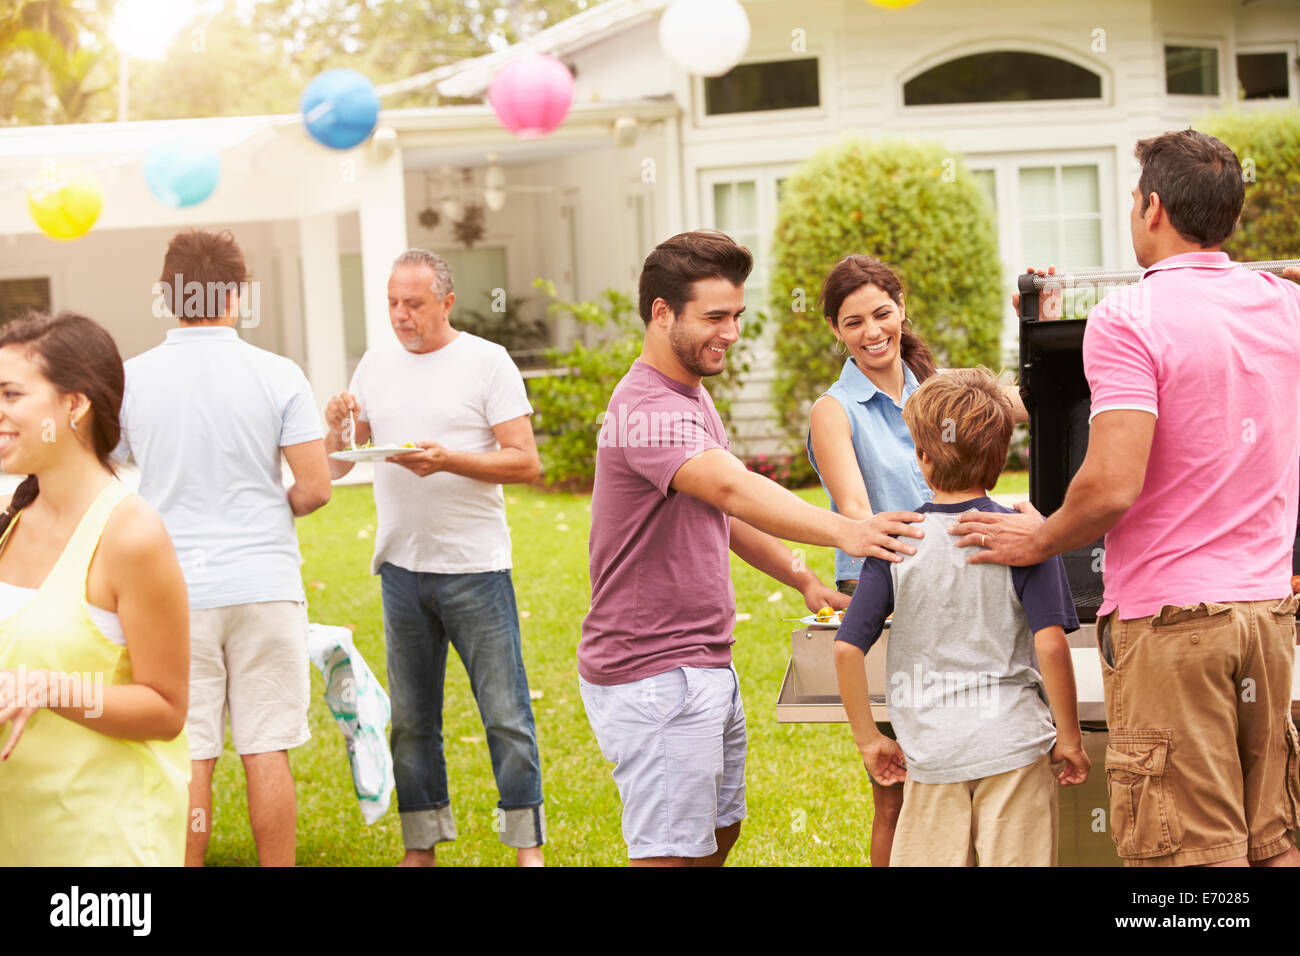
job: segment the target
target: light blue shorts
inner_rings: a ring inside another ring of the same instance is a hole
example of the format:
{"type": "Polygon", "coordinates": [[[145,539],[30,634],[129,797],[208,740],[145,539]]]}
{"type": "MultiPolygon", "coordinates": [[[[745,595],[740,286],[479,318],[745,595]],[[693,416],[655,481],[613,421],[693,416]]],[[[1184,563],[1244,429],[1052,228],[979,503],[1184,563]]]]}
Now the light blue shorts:
{"type": "Polygon", "coordinates": [[[735,667],[718,668],[680,668],[634,682],[615,685],[597,685],[578,678],[586,712],[604,757],[615,764],[613,775],[623,804],[622,827],[630,858],[672,857],[701,858],[717,852],[715,830],[737,823],[746,816],[744,774],[746,750],[745,715],[735,667]]]}

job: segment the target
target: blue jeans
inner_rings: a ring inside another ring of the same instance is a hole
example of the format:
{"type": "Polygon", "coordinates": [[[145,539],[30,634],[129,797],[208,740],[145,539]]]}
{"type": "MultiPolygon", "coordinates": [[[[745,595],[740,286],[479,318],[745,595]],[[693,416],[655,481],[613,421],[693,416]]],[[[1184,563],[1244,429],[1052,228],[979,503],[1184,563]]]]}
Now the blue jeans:
{"type": "Polygon", "coordinates": [[[448,643],[453,645],[465,666],[484,726],[493,770],[500,798],[493,826],[505,844],[519,848],[542,845],[545,827],[539,756],[528,684],[522,658],[518,617],[510,570],[457,574],[412,572],[386,562],[380,568],[389,691],[392,703],[391,750],[405,848],[424,849],[455,839],[442,738],[443,697],[448,643]]]}

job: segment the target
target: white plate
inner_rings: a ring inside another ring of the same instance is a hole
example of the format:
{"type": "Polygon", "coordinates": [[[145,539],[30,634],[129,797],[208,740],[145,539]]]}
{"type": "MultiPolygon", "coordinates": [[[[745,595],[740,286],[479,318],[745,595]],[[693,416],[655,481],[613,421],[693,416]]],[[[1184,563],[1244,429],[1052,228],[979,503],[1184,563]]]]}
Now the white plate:
{"type": "Polygon", "coordinates": [[[353,449],[346,449],[331,453],[329,457],[337,460],[349,462],[381,461],[391,456],[423,451],[421,448],[396,445],[387,445],[353,449]]]}
{"type": "Polygon", "coordinates": [[[837,628],[841,624],[842,612],[838,618],[830,621],[821,621],[817,620],[815,615],[808,615],[798,620],[805,625],[815,627],[837,628]]]}

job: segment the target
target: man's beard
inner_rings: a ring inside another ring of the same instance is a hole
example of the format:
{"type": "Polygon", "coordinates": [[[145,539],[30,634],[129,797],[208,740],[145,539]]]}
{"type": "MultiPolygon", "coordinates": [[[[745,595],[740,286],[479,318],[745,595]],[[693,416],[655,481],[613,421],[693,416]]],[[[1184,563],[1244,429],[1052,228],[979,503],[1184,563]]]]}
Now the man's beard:
{"type": "Polygon", "coordinates": [[[719,374],[723,369],[713,370],[704,367],[693,348],[693,344],[681,328],[679,323],[675,321],[669,329],[669,343],[678,361],[689,374],[703,378],[719,374]]]}

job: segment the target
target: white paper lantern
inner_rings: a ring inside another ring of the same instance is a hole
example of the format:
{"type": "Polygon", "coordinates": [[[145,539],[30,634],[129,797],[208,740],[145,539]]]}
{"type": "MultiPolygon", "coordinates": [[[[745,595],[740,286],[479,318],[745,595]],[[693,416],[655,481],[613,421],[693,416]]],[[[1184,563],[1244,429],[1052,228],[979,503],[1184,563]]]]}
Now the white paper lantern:
{"type": "Polygon", "coordinates": [[[711,77],[725,74],[739,62],[746,52],[750,38],[750,24],[744,9],[739,0],[675,0],[665,12],[660,22],[660,40],[663,51],[676,65],[689,72],[711,77]]]}

